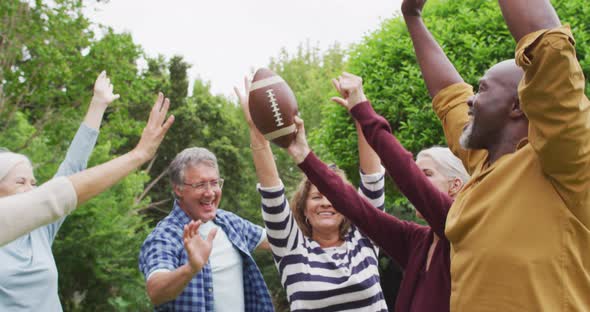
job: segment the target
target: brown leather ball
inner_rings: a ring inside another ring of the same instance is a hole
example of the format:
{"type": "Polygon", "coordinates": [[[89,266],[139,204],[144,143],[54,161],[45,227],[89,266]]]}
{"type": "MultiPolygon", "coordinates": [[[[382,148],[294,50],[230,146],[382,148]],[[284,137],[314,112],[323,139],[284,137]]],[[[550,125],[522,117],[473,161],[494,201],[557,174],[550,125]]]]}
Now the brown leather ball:
{"type": "Polygon", "coordinates": [[[253,78],[251,87],[249,93],[249,108],[252,119],[255,125],[264,136],[268,140],[284,148],[288,147],[295,137],[296,133],[296,126],[294,122],[294,118],[298,113],[298,105],[294,94],[286,82],[278,75],[265,67],[257,70],[253,78]]]}

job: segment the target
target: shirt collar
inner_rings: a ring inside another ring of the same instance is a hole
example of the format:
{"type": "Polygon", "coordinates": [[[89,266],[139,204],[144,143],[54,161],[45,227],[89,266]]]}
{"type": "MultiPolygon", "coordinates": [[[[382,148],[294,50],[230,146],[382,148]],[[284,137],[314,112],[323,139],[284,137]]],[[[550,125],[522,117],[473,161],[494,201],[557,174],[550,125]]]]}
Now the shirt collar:
{"type": "Polygon", "coordinates": [[[524,137],[526,138],[521,139],[517,145],[516,148],[516,150],[518,150],[525,146],[529,143],[528,138],[529,137],[524,137]]]}
{"type": "Polygon", "coordinates": [[[193,219],[188,215],[184,212],[184,211],[179,205],[177,200],[174,201],[174,206],[173,210],[171,214],[174,219],[178,221],[183,225],[187,224],[193,219]]]}

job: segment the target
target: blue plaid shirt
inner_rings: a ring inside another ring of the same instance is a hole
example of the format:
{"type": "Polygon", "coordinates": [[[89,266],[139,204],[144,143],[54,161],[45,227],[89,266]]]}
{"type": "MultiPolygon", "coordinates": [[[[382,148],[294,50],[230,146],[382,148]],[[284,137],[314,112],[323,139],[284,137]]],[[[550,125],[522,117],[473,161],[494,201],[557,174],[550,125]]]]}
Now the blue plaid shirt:
{"type": "MultiPolygon", "coordinates": [[[[234,247],[239,250],[243,260],[243,271],[245,311],[249,312],[268,311],[274,311],[271,298],[261,273],[253,259],[251,253],[256,247],[263,233],[262,228],[232,213],[219,209],[213,222],[223,230],[234,247]]],[[[167,217],[161,221],[143,243],[139,257],[139,267],[146,279],[154,270],[163,269],[172,271],[188,262],[187,254],[183,244],[183,227],[192,220],[175,202],[173,211],[167,217]]],[[[214,311],[213,283],[211,267],[209,261],[198,274],[194,276],[182,293],[174,300],[156,307],[155,311],[178,311],[205,312],[214,311]]]]}

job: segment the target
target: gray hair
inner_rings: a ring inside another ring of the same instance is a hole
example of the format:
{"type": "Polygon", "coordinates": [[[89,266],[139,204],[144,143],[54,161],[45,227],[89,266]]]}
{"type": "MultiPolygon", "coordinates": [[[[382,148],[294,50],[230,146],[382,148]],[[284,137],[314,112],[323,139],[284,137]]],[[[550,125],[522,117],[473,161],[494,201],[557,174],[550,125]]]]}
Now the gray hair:
{"type": "Polygon", "coordinates": [[[12,152],[5,148],[0,147],[0,180],[1,182],[15,166],[20,163],[26,163],[32,167],[32,163],[28,157],[22,154],[12,152]]]}
{"type": "Polygon", "coordinates": [[[186,168],[190,166],[196,166],[200,164],[204,164],[213,168],[219,173],[218,165],[216,156],[206,148],[196,147],[186,148],[174,158],[169,167],[169,172],[170,182],[174,185],[183,185],[185,172],[186,168]]]}
{"type": "Polygon", "coordinates": [[[455,156],[447,147],[436,146],[420,151],[417,156],[416,159],[427,157],[433,160],[436,165],[438,170],[445,176],[448,178],[457,178],[461,180],[465,185],[470,178],[470,177],[462,163],[460,159],[455,156]]]}

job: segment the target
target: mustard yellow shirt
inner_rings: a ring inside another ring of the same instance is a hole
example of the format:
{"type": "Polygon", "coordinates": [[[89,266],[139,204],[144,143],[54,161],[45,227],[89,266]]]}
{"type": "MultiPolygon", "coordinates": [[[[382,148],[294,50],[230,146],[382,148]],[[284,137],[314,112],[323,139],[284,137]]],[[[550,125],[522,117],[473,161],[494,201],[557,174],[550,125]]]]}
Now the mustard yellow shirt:
{"type": "Polygon", "coordinates": [[[487,164],[487,152],[482,150],[463,150],[458,143],[463,127],[468,121],[466,100],[473,94],[472,87],[463,83],[450,86],[440,92],[433,101],[434,109],[441,120],[448,143],[453,152],[462,159],[472,178],[456,199],[449,212],[446,224],[446,235],[451,243],[451,311],[487,311],[494,312],[519,311],[590,311],[590,103],[584,93],[585,80],[576,56],[573,37],[568,26],[540,31],[525,36],[517,45],[516,62],[526,71],[518,89],[521,106],[529,120],[529,138],[521,141],[515,152],[503,156],[491,165],[487,164]]]}

